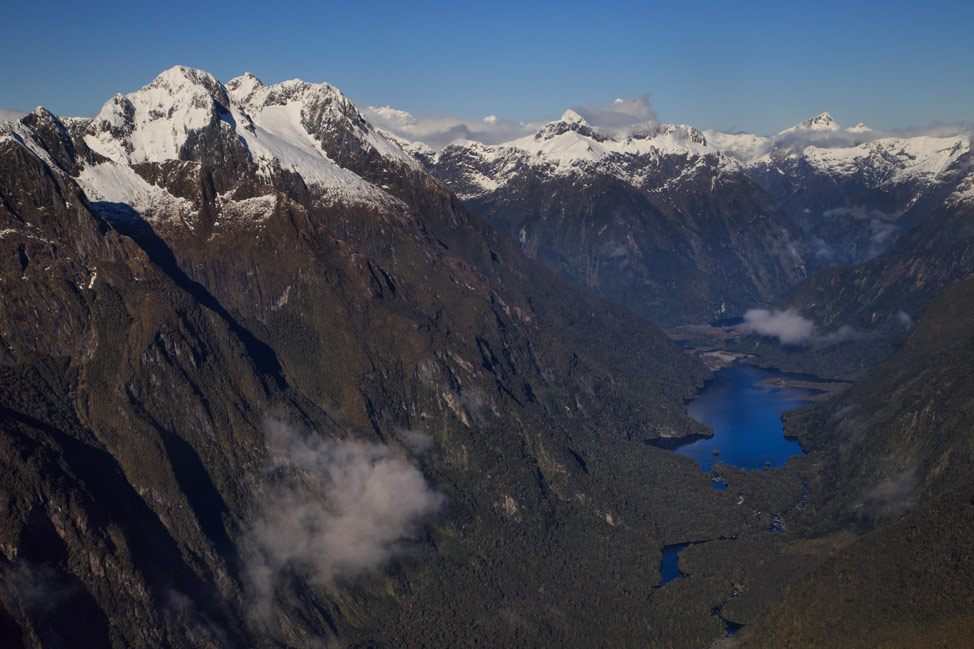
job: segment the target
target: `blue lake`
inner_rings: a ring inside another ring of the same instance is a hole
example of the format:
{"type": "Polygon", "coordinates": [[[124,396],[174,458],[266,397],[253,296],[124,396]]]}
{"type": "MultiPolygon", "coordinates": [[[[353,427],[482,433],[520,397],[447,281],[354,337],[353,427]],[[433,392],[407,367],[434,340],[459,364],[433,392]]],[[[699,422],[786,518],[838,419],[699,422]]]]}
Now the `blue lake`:
{"type": "Polygon", "coordinates": [[[769,379],[793,378],[809,382],[821,381],[813,376],[787,373],[743,364],[716,370],[714,381],[706,385],[695,399],[688,404],[688,415],[712,428],[715,433],[713,437],[692,439],[684,443],[668,444],[667,448],[697,460],[706,472],[718,462],[746,469],[764,469],[768,461],[771,467],[782,467],[791,456],[803,454],[800,445],[795,441],[784,438],[781,413],[802,405],[820,391],[806,388],[777,387],[761,383],[769,379]]]}

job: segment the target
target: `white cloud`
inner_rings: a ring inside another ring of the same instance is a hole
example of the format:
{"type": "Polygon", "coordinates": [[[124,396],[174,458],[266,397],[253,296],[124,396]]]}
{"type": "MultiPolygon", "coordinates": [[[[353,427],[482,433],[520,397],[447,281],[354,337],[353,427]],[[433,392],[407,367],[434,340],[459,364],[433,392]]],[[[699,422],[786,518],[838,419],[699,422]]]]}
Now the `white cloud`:
{"type": "Polygon", "coordinates": [[[838,330],[822,335],[814,335],[814,321],[804,317],[794,306],[784,310],[751,309],[745,313],[743,323],[738,326],[738,330],[745,334],[756,334],[777,339],[781,344],[798,346],[811,345],[820,346],[831,345],[865,338],[869,335],[848,325],[841,326],[838,330]]]}
{"type": "Polygon", "coordinates": [[[751,309],[745,313],[743,324],[739,326],[744,333],[754,333],[764,336],[777,338],[782,344],[793,345],[801,345],[807,343],[813,337],[814,324],[811,320],[804,318],[795,308],[790,308],[784,311],[769,311],[765,309],[751,309]]]}
{"type": "Polygon", "coordinates": [[[893,130],[885,132],[886,137],[899,137],[903,138],[924,136],[937,138],[952,137],[962,135],[967,135],[974,136],[974,124],[962,122],[947,124],[935,124],[925,127],[897,130],[893,130]]]}
{"type": "Polygon", "coordinates": [[[396,136],[411,142],[421,142],[437,150],[456,140],[472,140],[487,144],[497,144],[533,134],[548,120],[541,120],[530,122],[515,122],[492,115],[481,119],[471,119],[452,116],[439,116],[431,115],[416,117],[406,112],[387,107],[366,107],[362,112],[373,125],[396,136]]]}
{"type": "Polygon", "coordinates": [[[251,548],[248,569],[258,606],[265,609],[270,603],[278,575],[285,570],[293,571],[314,582],[327,583],[337,577],[348,577],[377,568],[394,555],[422,518],[439,510],[445,504],[445,496],[430,487],[419,470],[399,451],[388,446],[352,440],[338,440],[300,435],[281,422],[269,422],[267,439],[271,460],[268,470],[269,486],[262,500],[262,514],[250,533],[251,548]]]}
{"type": "Polygon", "coordinates": [[[20,111],[13,110],[0,108],[0,121],[5,121],[14,122],[27,115],[27,113],[20,111]]]}
{"type": "Polygon", "coordinates": [[[881,515],[896,515],[913,508],[916,502],[917,489],[919,484],[916,467],[906,470],[868,490],[864,495],[864,502],[869,512],[881,515]]]}
{"type": "Polygon", "coordinates": [[[576,107],[572,109],[580,115],[592,126],[611,128],[621,128],[650,121],[659,121],[649,101],[649,94],[624,99],[619,98],[607,105],[591,105],[576,107]]]}
{"type": "Polygon", "coordinates": [[[415,455],[423,455],[434,446],[434,441],[428,436],[422,433],[408,429],[400,429],[396,431],[398,436],[415,455]]]}
{"type": "Polygon", "coordinates": [[[848,325],[843,325],[838,330],[824,335],[812,337],[811,342],[817,345],[828,345],[855,340],[859,340],[866,337],[865,333],[856,330],[852,327],[848,325]]]}

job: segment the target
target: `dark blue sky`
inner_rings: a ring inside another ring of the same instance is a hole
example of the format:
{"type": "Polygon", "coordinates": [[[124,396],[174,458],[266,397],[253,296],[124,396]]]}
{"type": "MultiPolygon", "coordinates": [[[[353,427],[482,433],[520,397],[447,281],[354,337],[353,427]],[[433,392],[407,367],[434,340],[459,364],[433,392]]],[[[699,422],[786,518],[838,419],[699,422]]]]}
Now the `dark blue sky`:
{"type": "Polygon", "coordinates": [[[0,45],[0,107],[27,110],[41,104],[61,115],[91,115],[116,92],[133,92],[176,63],[204,69],[225,81],[248,70],[270,83],[292,78],[333,83],[360,105],[390,105],[418,114],[448,114],[476,118],[491,114],[521,121],[560,115],[565,108],[648,93],[661,121],[770,134],[828,109],[846,127],[861,121],[884,130],[974,119],[974,2],[740,2],[559,2],[546,6],[533,2],[450,3],[446,2],[296,3],[130,2],[6,3],[0,45]]]}

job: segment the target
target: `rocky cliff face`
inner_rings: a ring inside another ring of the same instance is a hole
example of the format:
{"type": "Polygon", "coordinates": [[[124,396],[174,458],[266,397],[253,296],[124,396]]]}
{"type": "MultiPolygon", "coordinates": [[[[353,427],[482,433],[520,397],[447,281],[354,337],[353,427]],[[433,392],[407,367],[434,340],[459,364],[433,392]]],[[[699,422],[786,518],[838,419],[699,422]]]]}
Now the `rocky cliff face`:
{"type": "Polygon", "coordinates": [[[414,149],[430,170],[458,193],[467,205],[518,242],[522,251],[552,267],[581,286],[661,323],[698,322],[739,315],[747,308],[762,303],[804,277],[809,272],[805,259],[813,250],[811,242],[737,164],[711,147],[701,132],[691,127],[649,123],[625,129],[596,129],[570,111],[560,120],[547,124],[534,135],[497,146],[459,141],[436,153],[414,149]]]}
{"type": "MultiPolygon", "coordinates": [[[[224,641],[246,643],[247,631],[233,624],[243,607],[242,580],[233,540],[256,505],[254,497],[263,450],[262,431],[266,408],[278,403],[282,413],[299,409],[250,351],[256,344],[228,315],[204,306],[157,266],[136,243],[95,215],[83,191],[22,128],[0,141],[4,265],[1,278],[5,296],[0,325],[3,334],[2,391],[3,516],[2,603],[9,641],[31,646],[201,645],[224,641]]],[[[318,422],[324,430],[332,430],[319,411],[318,422]]],[[[48,126],[56,126],[49,115],[39,115],[48,126]]]]}

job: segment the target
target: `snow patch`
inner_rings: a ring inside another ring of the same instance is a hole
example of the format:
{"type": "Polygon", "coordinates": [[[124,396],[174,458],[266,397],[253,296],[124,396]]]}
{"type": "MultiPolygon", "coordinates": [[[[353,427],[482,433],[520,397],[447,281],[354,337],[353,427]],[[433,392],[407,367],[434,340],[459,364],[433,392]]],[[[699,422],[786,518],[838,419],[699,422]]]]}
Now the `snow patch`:
{"type": "Polygon", "coordinates": [[[253,115],[253,128],[244,126],[251,120],[236,108],[230,110],[238,126],[236,132],[244,142],[263,173],[269,177],[273,167],[277,163],[283,168],[297,173],[308,183],[328,191],[334,196],[354,201],[386,203],[397,202],[394,198],[355,174],[335,164],[322,149],[320,145],[303,127],[301,119],[302,103],[289,102],[283,105],[266,106],[253,115]]]}
{"type": "Polygon", "coordinates": [[[265,124],[267,111],[276,107],[284,107],[290,110],[286,120],[288,128],[292,130],[291,135],[303,139],[317,140],[307,127],[309,121],[347,123],[360,139],[360,143],[376,152],[384,158],[395,160],[412,168],[419,168],[418,162],[394,143],[379,135],[354,105],[338,89],[326,83],[314,84],[295,79],[268,86],[253,87],[245,96],[244,91],[252,86],[242,82],[230,90],[230,96],[242,111],[248,113],[255,123],[273,131],[273,125],[265,124]]]}
{"type": "Polygon", "coordinates": [[[40,159],[52,169],[57,169],[59,168],[50,156],[46,149],[39,143],[35,141],[33,131],[20,122],[0,122],[0,142],[12,140],[16,142],[40,159]]]}
{"type": "Polygon", "coordinates": [[[144,218],[149,219],[164,216],[168,218],[191,218],[195,211],[191,202],[185,199],[175,197],[165,190],[147,182],[126,165],[109,161],[97,165],[85,167],[76,180],[91,200],[96,202],[119,203],[130,206],[144,218]]]}

